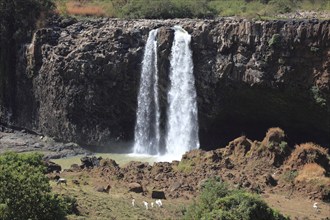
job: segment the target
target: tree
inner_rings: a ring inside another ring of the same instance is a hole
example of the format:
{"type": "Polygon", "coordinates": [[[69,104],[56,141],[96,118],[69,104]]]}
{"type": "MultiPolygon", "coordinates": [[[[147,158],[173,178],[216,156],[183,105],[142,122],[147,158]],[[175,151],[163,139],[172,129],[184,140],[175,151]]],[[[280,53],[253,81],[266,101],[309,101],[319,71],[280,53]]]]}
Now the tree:
{"type": "Polygon", "coordinates": [[[239,219],[242,220],[261,220],[265,219],[272,220],[283,220],[288,219],[284,217],[284,216],[268,207],[268,205],[257,196],[250,193],[239,190],[230,190],[227,185],[218,179],[210,179],[203,185],[203,189],[199,199],[197,203],[193,204],[187,211],[185,215],[185,219],[208,219],[231,220],[239,219]]]}
{"type": "Polygon", "coordinates": [[[0,117],[3,110],[14,112],[15,108],[14,103],[15,105],[16,77],[15,78],[16,67],[15,69],[17,52],[20,46],[31,38],[33,30],[35,29],[36,23],[42,12],[47,12],[52,9],[54,5],[52,0],[0,0],[0,108],[0,117]]]}
{"type": "Polygon", "coordinates": [[[6,153],[0,156],[0,219],[5,220],[40,219],[57,219],[55,220],[65,219],[67,205],[61,197],[51,194],[51,189],[47,177],[44,175],[45,167],[42,162],[42,154],[28,154],[6,153]]]}

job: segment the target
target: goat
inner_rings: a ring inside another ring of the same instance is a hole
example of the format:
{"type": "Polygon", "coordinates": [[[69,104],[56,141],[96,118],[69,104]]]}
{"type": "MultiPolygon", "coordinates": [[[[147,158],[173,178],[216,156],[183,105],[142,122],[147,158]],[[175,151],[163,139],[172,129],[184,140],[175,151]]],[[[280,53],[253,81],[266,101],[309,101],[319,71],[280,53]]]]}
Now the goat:
{"type": "Polygon", "coordinates": [[[159,199],[154,202],[159,206],[157,207],[162,207],[163,205],[161,200],[159,199]]]}
{"type": "Polygon", "coordinates": [[[146,208],[147,211],[148,209],[148,202],[143,201],[144,205],[146,208]]]}
{"type": "Polygon", "coordinates": [[[317,211],[315,212],[319,212],[319,210],[318,203],[316,201],[313,205],[313,208],[317,211]]]}
{"type": "Polygon", "coordinates": [[[67,187],[67,180],[63,178],[59,178],[57,181],[57,185],[64,183],[67,187]]]}
{"type": "Polygon", "coordinates": [[[132,205],[134,208],[135,204],[135,199],[132,199],[132,205]]]}

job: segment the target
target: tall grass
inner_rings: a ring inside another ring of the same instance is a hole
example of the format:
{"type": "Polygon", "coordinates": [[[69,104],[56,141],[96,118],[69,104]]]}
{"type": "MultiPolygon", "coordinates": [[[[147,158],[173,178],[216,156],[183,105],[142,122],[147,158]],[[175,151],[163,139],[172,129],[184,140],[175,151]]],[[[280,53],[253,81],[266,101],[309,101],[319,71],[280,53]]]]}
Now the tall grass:
{"type": "Polygon", "coordinates": [[[302,0],[304,1],[300,2],[299,7],[301,10],[314,11],[330,11],[330,1],[328,0],[302,0]]]}
{"type": "Polygon", "coordinates": [[[98,5],[94,5],[86,4],[84,5],[78,2],[67,2],[66,5],[66,9],[68,14],[74,15],[85,16],[105,16],[106,14],[104,10],[99,6],[98,5]]]}

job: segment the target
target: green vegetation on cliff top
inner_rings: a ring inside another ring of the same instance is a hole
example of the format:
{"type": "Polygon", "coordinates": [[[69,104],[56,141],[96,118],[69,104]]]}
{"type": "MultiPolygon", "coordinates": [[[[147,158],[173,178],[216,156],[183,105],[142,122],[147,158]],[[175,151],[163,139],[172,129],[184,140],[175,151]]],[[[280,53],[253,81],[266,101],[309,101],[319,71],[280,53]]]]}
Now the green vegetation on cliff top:
{"type": "Polygon", "coordinates": [[[330,1],[326,0],[229,0],[156,0],[56,0],[57,8],[58,12],[65,15],[79,15],[83,16],[87,15],[92,16],[102,16],[126,18],[159,18],[163,19],[170,18],[207,18],[219,16],[238,16],[250,18],[272,17],[276,17],[276,15],[284,13],[295,12],[298,10],[313,11],[321,11],[330,12],[330,1]]]}

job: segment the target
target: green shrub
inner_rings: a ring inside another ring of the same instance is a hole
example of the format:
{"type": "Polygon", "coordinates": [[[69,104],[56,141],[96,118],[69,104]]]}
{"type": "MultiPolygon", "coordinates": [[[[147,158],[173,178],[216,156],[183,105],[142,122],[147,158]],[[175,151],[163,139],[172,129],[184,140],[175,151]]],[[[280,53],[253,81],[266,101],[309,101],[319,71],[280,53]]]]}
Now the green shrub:
{"type": "Polygon", "coordinates": [[[178,169],[180,172],[189,173],[193,170],[194,162],[191,160],[182,160],[178,165],[178,169]]]}
{"type": "Polygon", "coordinates": [[[323,96],[321,92],[317,86],[312,86],[310,90],[314,99],[316,103],[317,104],[323,107],[327,106],[326,105],[326,100],[323,96]]]}
{"type": "Polygon", "coordinates": [[[281,153],[286,151],[288,147],[288,143],[284,141],[281,141],[281,143],[279,145],[281,153]]]}
{"type": "Polygon", "coordinates": [[[274,34],[270,40],[268,42],[269,46],[274,46],[279,44],[281,40],[281,36],[278,34],[274,34]]]}
{"type": "Polygon", "coordinates": [[[203,187],[203,190],[197,203],[188,208],[185,214],[184,218],[189,220],[194,219],[210,219],[233,220],[237,219],[244,220],[265,220],[263,219],[272,220],[283,220],[287,219],[286,217],[268,207],[266,203],[257,196],[240,190],[230,190],[226,184],[222,182],[218,179],[211,179],[206,182],[203,187]]]}
{"type": "Polygon", "coordinates": [[[289,182],[293,183],[295,179],[298,175],[298,172],[294,170],[289,170],[291,171],[287,171],[282,174],[282,178],[285,182],[289,182]]]}
{"type": "Polygon", "coordinates": [[[114,0],[113,4],[115,8],[119,13],[119,16],[127,18],[158,18],[162,19],[173,18],[198,18],[213,17],[218,14],[213,8],[208,5],[208,0],[192,0],[188,1],[184,0],[164,0],[160,1],[148,0],[133,0],[128,2],[123,0],[114,0]]]}
{"type": "Polygon", "coordinates": [[[310,47],[310,51],[314,53],[317,53],[320,49],[317,47],[312,47],[314,46],[310,47]]]}
{"type": "Polygon", "coordinates": [[[47,177],[44,175],[45,167],[42,162],[42,154],[28,154],[6,153],[0,156],[0,219],[4,220],[25,219],[65,219],[66,212],[70,210],[73,201],[50,193],[51,189],[47,177]]]}
{"type": "Polygon", "coordinates": [[[268,3],[273,6],[273,8],[274,12],[278,14],[279,13],[288,13],[293,11],[293,9],[297,7],[297,1],[295,0],[272,0],[268,3]]]}

